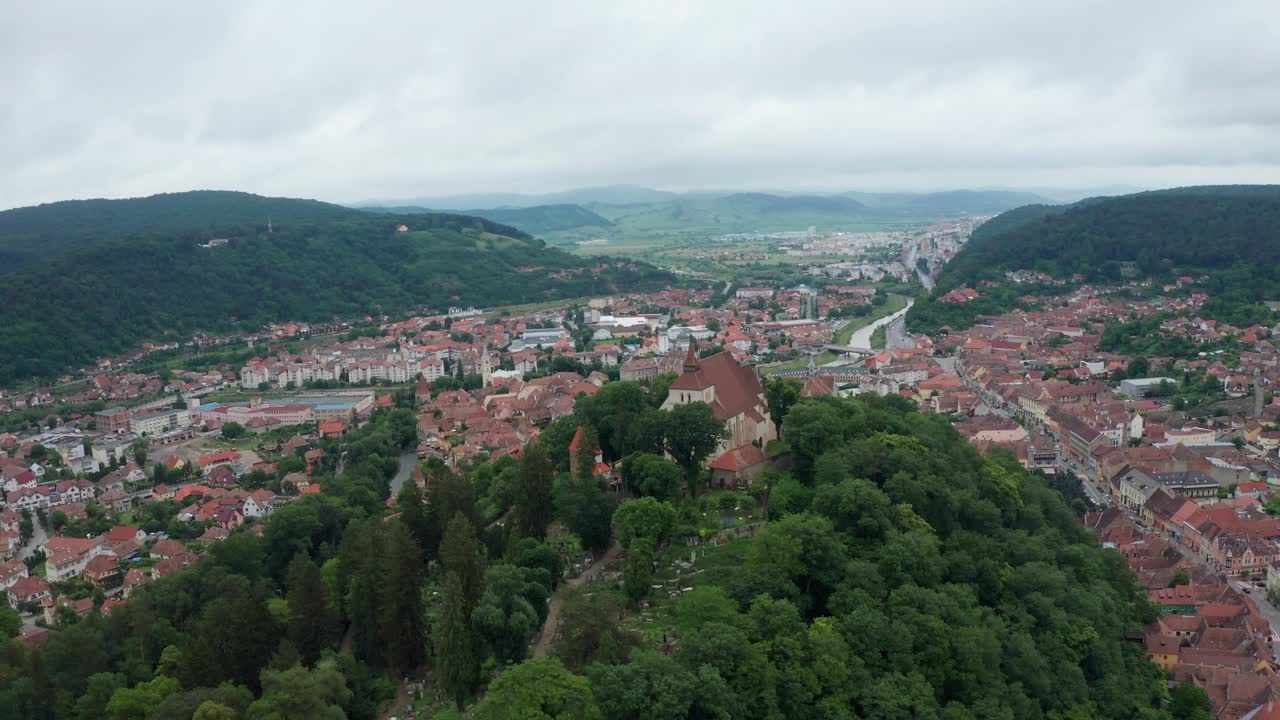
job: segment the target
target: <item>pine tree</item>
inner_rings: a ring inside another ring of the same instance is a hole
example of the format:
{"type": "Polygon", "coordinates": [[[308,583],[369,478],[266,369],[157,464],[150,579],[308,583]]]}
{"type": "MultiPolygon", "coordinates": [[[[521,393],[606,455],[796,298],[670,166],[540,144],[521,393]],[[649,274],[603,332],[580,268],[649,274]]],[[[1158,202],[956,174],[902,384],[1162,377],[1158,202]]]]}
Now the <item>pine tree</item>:
{"type": "Polygon", "coordinates": [[[450,521],[456,514],[461,513],[475,526],[479,526],[480,518],[476,505],[475,492],[470,480],[446,467],[441,466],[433,469],[429,476],[428,487],[426,532],[427,544],[422,548],[428,560],[439,558],[440,543],[450,521]]]}
{"type": "Polygon", "coordinates": [[[536,443],[526,447],[521,465],[515,490],[515,524],[520,534],[525,537],[532,537],[540,540],[545,537],[547,527],[554,518],[553,492],[554,470],[546,451],[541,445],[536,443]]]}
{"type": "Polygon", "coordinates": [[[379,590],[382,583],[377,560],[381,555],[379,537],[367,520],[357,520],[350,523],[344,536],[339,555],[340,563],[340,582],[346,593],[346,610],[351,629],[353,651],[357,658],[372,665],[381,666],[383,659],[378,630],[378,614],[379,590]]]}
{"type": "Polygon", "coordinates": [[[305,553],[299,553],[289,565],[287,585],[287,600],[289,611],[287,635],[305,665],[313,665],[319,658],[322,651],[335,643],[339,633],[339,625],[336,612],[329,604],[319,568],[310,559],[305,553]]]}
{"type": "Polygon", "coordinates": [[[421,491],[416,482],[410,478],[404,485],[397,499],[396,508],[400,513],[402,521],[413,535],[419,547],[425,551],[431,539],[431,531],[427,508],[421,491]]]}
{"type": "Polygon", "coordinates": [[[449,523],[440,547],[440,562],[443,573],[455,573],[460,580],[468,614],[473,610],[483,590],[483,581],[486,565],[484,549],[478,539],[473,524],[459,512],[449,523]]]}
{"type": "Polygon", "coordinates": [[[378,630],[388,665],[403,671],[413,670],[423,664],[426,641],[422,592],[425,570],[421,551],[408,528],[401,522],[392,522],[385,525],[383,545],[384,553],[381,558],[382,580],[378,613],[378,630]]]}
{"type": "Polygon", "coordinates": [[[473,637],[470,628],[470,612],[473,602],[466,596],[462,580],[456,572],[449,572],[446,577],[443,590],[441,613],[433,631],[436,669],[441,675],[445,689],[460,709],[473,690],[477,671],[473,637]]]}

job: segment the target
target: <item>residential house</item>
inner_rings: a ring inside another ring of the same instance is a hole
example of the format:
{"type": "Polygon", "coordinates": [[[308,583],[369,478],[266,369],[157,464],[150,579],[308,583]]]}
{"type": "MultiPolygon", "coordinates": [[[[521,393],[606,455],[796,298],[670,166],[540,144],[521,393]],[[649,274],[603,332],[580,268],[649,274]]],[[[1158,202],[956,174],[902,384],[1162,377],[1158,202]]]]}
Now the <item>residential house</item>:
{"type": "Polygon", "coordinates": [[[22,604],[29,604],[38,603],[50,596],[50,585],[45,579],[37,576],[22,577],[8,588],[6,592],[11,606],[15,608],[22,604]]]}

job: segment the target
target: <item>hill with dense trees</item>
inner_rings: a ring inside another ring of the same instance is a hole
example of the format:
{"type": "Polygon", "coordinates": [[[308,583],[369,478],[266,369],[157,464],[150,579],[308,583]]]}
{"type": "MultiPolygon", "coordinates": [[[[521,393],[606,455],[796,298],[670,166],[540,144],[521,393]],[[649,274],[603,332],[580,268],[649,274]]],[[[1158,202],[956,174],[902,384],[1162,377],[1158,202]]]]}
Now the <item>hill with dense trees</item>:
{"type": "MultiPolygon", "coordinates": [[[[981,456],[940,416],[920,413],[899,397],[854,399],[804,399],[788,409],[783,425],[793,462],[788,472],[772,471],[757,483],[766,486],[769,523],[753,537],[733,541],[732,559],[683,576],[693,590],[674,600],[650,574],[655,560],[659,567],[689,558],[687,541],[710,510],[713,519],[750,501],[734,493],[672,494],[679,472],[660,472],[658,457],[623,469],[624,481],[643,497],[624,501],[613,517],[613,532],[628,554],[618,588],[602,581],[564,607],[555,657],[527,660],[491,678],[473,716],[480,720],[547,716],[585,718],[821,718],[966,720],[1163,719],[1190,717],[1167,690],[1164,676],[1126,636],[1155,617],[1120,554],[1102,549],[1043,476],[1027,473],[1010,453],[981,456]],[[645,481],[669,474],[672,479],[645,489],[645,481]]],[[[609,399],[597,395],[569,425],[598,420],[604,448],[645,438],[643,410],[604,406],[634,403],[620,387],[609,399]]],[[[697,554],[723,552],[703,546],[697,554]]]]}
{"type": "Polygon", "coordinates": [[[1280,186],[1202,186],[1148,192],[1116,197],[1087,199],[1068,206],[1032,205],[1005,212],[976,229],[968,243],[942,271],[930,302],[917,303],[908,319],[913,329],[928,330],[947,324],[958,326],[971,322],[974,313],[995,311],[981,303],[965,306],[942,307],[936,300],[951,289],[984,281],[1003,281],[1008,270],[1032,270],[1063,278],[1078,274],[1090,281],[1113,281],[1136,275],[1167,280],[1174,276],[1208,274],[1212,282],[1205,287],[1218,299],[1208,311],[1223,320],[1256,315],[1254,306],[1262,300],[1280,298],[1280,277],[1270,270],[1280,261],[1280,186]]]}
{"type": "MultiPolygon", "coordinates": [[[[125,351],[145,340],[183,340],[195,331],[219,332],[255,329],[272,320],[324,321],[359,315],[446,308],[457,303],[489,306],[600,294],[670,282],[672,276],[646,265],[605,259],[585,260],[551,248],[515,229],[482,218],[444,214],[386,215],[303,201],[274,200],[233,194],[219,199],[246,200],[223,222],[214,221],[206,193],[154,197],[165,209],[186,198],[209,211],[182,228],[172,219],[157,220],[157,230],[146,225],[146,217],[169,218],[166,209],[123,220],[118,216],[149,207],[145,201],[126,201],[108,227],[145,227],[112,240],[101,240],[6,276],[0,290],[0,385],[28,377],[47,377],[105,354],[125,351]],[[264,212],[271,209],[271,231],[264,212]],[[206,247],[212,239],[227,242],[206,247]]],[[[46,206],[44,221],[28,225],[30,235],[53,236],[87,226],[79,205],[65,217],[46,206]]]]}
{"type": "Polygon", "coordinates": [[[0,273],[14,272],[73,250],[136,232],[184,232],[208,230],[216,234],[219,228],[259,224],[265,229],[269,219],[274,223],[322,222],[351,217],[353,210],[319,201],[265,197],[241,192],[219,191],[193,191],[119,200],[96,199],[64,201],[0,212],[0,273]]]}
{"type": "Polygon", "coordinates": [[[385,716],[393,678],[429,676],[426,695],[438,704],[425,717],[452,717],[445,706],[457,703],[473,718],[670,718],[928,720],[1183,720],[1191,717],[1160,671],[1125,636],[1155,618],[1124,560],[1079,526],[1061,494],[1006,453],[981,456],[940,416],[920,413],[902,398],[804,399],[790,407],[783,422],[794,464],[761,479],[771,520],[753,536],[734,540],[735,559],[688,578],[694,589],[675,601],[651,589],[652,567],[690,557],[687,541],[729,509],[756,502],[748,494],[705,491],[693,497],[663,452],[689,432],[688,419],[658,409],[666,391],[615,381],[552,425],[524,454],[458,469],[428,463],[425,495],[409,481],[390,511],[385,504],[398,453],[417,442],[409,394],[326,451],[347,458],[341,474],[323,466],[314,477],[325,491],[278,508],[261,534],[239,530],[191,567],[135,591],[126,604],[54,631],[41,648],[6,639],[0,653],[0,720],[264,718],[385,716]],[[584,546],[601,550],[611,537],[627,552],[622,580],[599,579],[587,592],[565,588],[559,636],[547,657],[528,659],[530,639],[548,618],[548,599],[584,546]],[[590,469],[597,434],[606,458],[637,452],[622,470],[631,498],[622,502],[590,469]],[[577,474],[556,471],[568,464],[568,436],[586,426],[577,474]],[[635,622],[649,593],[648,623],[635,622]]]}

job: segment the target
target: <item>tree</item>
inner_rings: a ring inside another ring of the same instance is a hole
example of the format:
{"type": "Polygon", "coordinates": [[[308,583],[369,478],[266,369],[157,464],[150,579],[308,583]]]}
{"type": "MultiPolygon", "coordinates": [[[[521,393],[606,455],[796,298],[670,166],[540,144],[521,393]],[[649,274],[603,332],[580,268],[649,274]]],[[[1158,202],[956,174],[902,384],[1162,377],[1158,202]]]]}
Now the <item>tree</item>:
{"type": "Polygon", "coordinates": [[[71,713],[71,717],[81,720],[98,720],[107,716],[107,706],[112,699],[116,691],[127,687],[127,679],[123,674],[102,672],[89,676],[85,692],[77,699],[71,713]]]}
{"type": "Polygon", "coordinates": [[[409,529],[420,548],[425,548],[432,540],[432,532],[428,510],[422,493],[417,483],[411,478],[403,484],[396,502],[396,509],[400,514],[400,521],[409,529]]]}
{"type": "Polygon", "coordinates": [[[477,667],[473,638],[470,628],[470,601],[465,595],[461,578],[457,572],[449,572],[444,580],[440,614],[433,629],[432,637],[434,645],[436,667],[442,676],[442,686],[460,709],[473,690],[476,681],[477,667]]]}
{"type": "Polygon", "coordinates": [[[304,554],[299,553],[289,565],[287,599],[289,619],[286,633],[305,665],[313,665],[319,658],[322,651],[336,643],[340,633],[339,620],[335,611],[329,602],[319,568],[304,554]]]}
{"type": "Polygon", "coordinates": [[[215,688],[202,687],[174,694],[163,700],[147,720],[195,720],[199,717],[202,707],[208,720],[221,720],[227,716],[228,711],[232,720],[239,720],[255,698],[247,688],[225,683],[215,688]]]}
{"type": "Polygon", "coordinates": [[[530,636],[542,620],[539,608],[545,608],[549,589],[530,579],[530,570],[505,563],[498,563],[489,568],[486,574],[485,590],[471,617],[474,630],[487,647],[488,653],[502,663],[517,662],[523,658],[530,636]]]}
{"type": "Polygon", "coordinates": [[[106,717],[110,720],[146,720],[165,698],[179,691],[180,687],[176,679],[160,676],[150,681],[141,683],[131,688],[119,688],[112,696],[106,707],[106,717]]]}
{"type": "Polygon", "coordinates": [[[279,640],[274,619],[261,599],[244,584],[229,584],[219,598],[206,605],[184,638],[180,676],[186,686],[193,687],[218,683],[227,680],[253,688],[257,686],[259,666],[275,650],[279,640]]]}
{"type": "Polygon", "coordinates": [[[540,658],[526,661],[505,671],[490,684],[488,692],[476,707],[474,717],[479,720],[595,720],[603,716],[596,704],[588,680],[570,673],[556,658],[540,658]]]}
{"type": "Polygon", "coordinates": [[[682,472],[679,466],[656,454],[640,452],[627,456],[622,463],[622,476],[627,487],[634,495],[654,497],[658,500],[673,500],[679,494],[682,472]]]}
{"type": "Polygon", "coordinates": [[[1146,378],[1149,372],[1149,365],[1147,357],[1139,356],[1132,359],[1129,363],[1125,371],[1127,377],[1132,378],[1146,378]]]}
{"type": "Polygon", "coordinates": [[[578,587],[567,591],[562,602],[558,634],[555,645],[555,653],[572,671],[579,672],[592,662],[615,663],[623,661],[640,639],[622,627],[619,622],[622,616],[622,603],[616,591],[598,588],[589,589],[578,587]]]}
{"type": "Polygon", "coordinates": [[[1183,682],[1171,691],[1171,711],[1175,720],[1208,720],[1211,716],[1212,704],[1204,689],[1190,682],[1183,682]]]}
{"type": "Polygon", "coordinates": [[[637,603],[648,596],[652,581],[655,550],[653,538],[641,537],[634,540],[628,548],[628,554],[624,570],[624,591],[628,599],[633,603],[637,603]]]}
{"type": "Polygon", "coordinates": [[[350,701],[352,693],[347,687],[345,679],[332,660],[325,660],[317,664],[316,668],[310,671],[298,666],[282,671],[264,670],[262,674],[263,696],[249,707],[245,720],[292,720],[311,717],[316,720],[345,720],[347,716],[343,709],[350,701]]]}
{"type": "Polygon", "coordinates": [[[668,451],[685,472],[691,494],[695,494],[695,481],[704,461],[728,435],[724,421],[717,418],[706,403],[695,402],[677,406],[666,412],[663,423],[668,451]]]}
{"type": "Polygon", "coordinates": [[[236,711],[227,706],[212,700],[208,700],[199,705],[191,717],[191,720],[238,720],[239,715],[236,711]]]}
{"type": "Polygon", "coordinates": [[[393,668],[407,672],[422,665],[426,646],[424,610],[422,596],[425,567],[421,552],[408,529],[400,522],[393,521],[385,525],[384,555],[381,559],[382,581],[378,614],[378,627],[387,662],[393,668]]]}
{"type": "Polygon", "coordinates": [[[556,514],[572,532],[578,535],[585,547],[598,551],[608,546],[611,533],[611,517],[613,510],[613,502],[608,492],[597,478],[581,474],[562,477],[555,492],[556,514]]]}
{"type": "Polygon", "coordinates": [[[247,430],[239,423],[232,421],[227,421],[222,424],[221,429],[221,435],[223,439],[234,440],[243,437],[247,434],[247,430]]]}
{"type": "Polygon", "coordinates": [[[646,539],[655,545],[664,541],[676,524],[676,512],[670,503],[660,502],[651,497],[644,497],[626,501],[614,512],[612,523],[618,542],[625,548],[629,548],[637,539],[646,539]]]}
{"type": "Polygon", "coordinates": [[[440,563],[442,572],[446,574],[455,573],[462,585],[462,595],[470,603],[466,606],[468,616],[481,595],[486,565],[484,549],[477,538],[474,527],[466,517],[459,512],[449,523],[440,547],[440,563]]]}
{"type": "Polygon", "coordinates": [[[427,546],[422,547],[427,559],[439,558],[441,540],[447,528],[456,515],[460,513],[469,521],[473,528],[480,526],[481,519],[477,509],[474,486],[467,478],[442,465],[429,467],[427,497],[429,538],[427,546]]]}
{"type": "Polygon", "coordinates": [[[144,438],[140,438],[133,443],[130,447],[137,465],[141,467],[145,468],[148,456],[148,441],[144,438]]]}
{"type": "Polygon", "coordinates": [[[629,718],[678,719],[698,716],[691,712],[699,684],[697,676],[677,663],[675,659],[652,650],[635,651],[628,663],[615,665],[595,664],[588,669],[588,676],[593,692],[605,717],[614,718],[629,718]]]}
{"type": "Polygon", "coordinates": [[[6,605],[0,608],[0,638],[11,638],[17,636],[22,631],[22,620],[19,614],[14,610],[6,605]]]}
{"type": "Polygon", "coordinates": [[[383,651],[378,630],[380,591],[382,582],[378,560],[382,552],[381,536],[368,520],[354,520],[348,526],[339,551],[339,587],[344,593],[344,605],[350,626],[351,642],[355,655],[363,661],[375,665],[383,663],[383,651]]]}
{"type": "Polygon", "coordinates": [[[732,626],[738,622],[739,614],[734,602],[723,589],[717,586],[697,586],[679,600],[675,609],[677,634],[684,636],[710,623],[718,623],[732,626]]]}
{"type": "Polygon", "coordinates": [[[545,538],[547,527],[554,518],[553,490],[555,473],[549,457],[540,443],[533,443],[525,448],[518,475],[514,495],[515,519],[517,530],[523,536],[540,539],[545,538]]]}
{"type": "Polygon", "coordinates": [[[801,399],[803,384],[793,379],[774,377],[767,380],[764,386],[766,401],[769,408],[771,418],[777,428],[783,428],[784,420],[791,407],[801,399]]]}

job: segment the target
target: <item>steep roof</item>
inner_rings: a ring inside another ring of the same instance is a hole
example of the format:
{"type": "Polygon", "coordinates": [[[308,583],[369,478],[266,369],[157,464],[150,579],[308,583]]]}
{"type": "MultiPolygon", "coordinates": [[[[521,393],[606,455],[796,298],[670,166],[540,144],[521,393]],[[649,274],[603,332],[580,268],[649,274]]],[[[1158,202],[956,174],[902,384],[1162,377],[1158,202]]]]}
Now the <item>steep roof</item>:
{"type": "Polygon", "coordinates": [[[672,390],[701,391],[715,386],[715,398],[711,405],[713,411],[718,418],[727,420],[745,412],[752,412],[757,405],[763,405],[763,388],[753,369],[747,365],[739,365],[728,352],[721,352],[706,358],[686,360],[685,372],[670,386],[672,390]]]}

